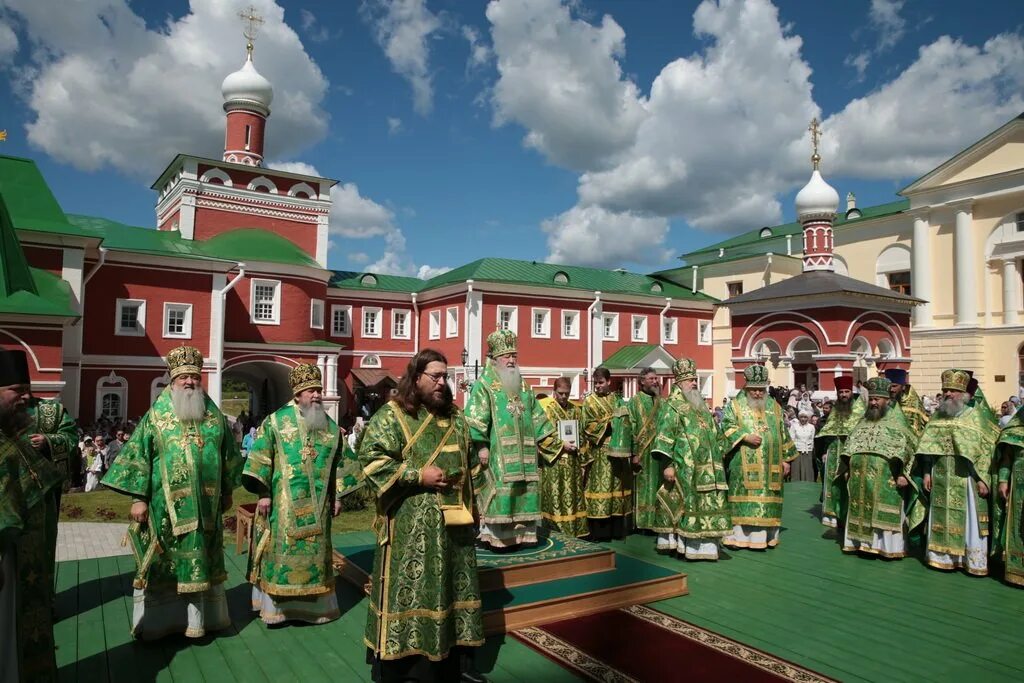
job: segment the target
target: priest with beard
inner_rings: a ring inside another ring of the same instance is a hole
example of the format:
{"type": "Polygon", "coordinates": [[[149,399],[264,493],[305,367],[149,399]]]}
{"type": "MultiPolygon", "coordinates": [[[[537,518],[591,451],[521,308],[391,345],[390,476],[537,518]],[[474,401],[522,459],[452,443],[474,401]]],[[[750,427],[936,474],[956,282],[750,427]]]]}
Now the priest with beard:
{"type": "Polygon", "coordinates": [[[62,476],[56,465],[18,436],[32,421],[25,407],[31,391],[26,352],[0,349],[0,681],[57,681],[53,631],[54,585],[54,552],[47,538],[49,529],[55,526],[57,514],[55,492],[60,490],[62,476]]]}
{"type": "Polygon", "coordinates": [[[131,634],[137,639],[150,640],[179,632],[192,639],[230,626],[224,584],[226,577],[223,547],[223,514],[232,507],[232,493],[239,483],[242,459],[226,417],[206,394],[201,385],[203,357],[196,348],[183,346],[172,349],[166,358],[171,381],[142,418],[103,480],[106,487],[133,498],[128,536],[137,564],[131,634]]]}
{"type": "Polygon", "coordinates": [[[764,549],[778,545],[782,522],[784,477],[790,473],[790,463],[799,456],[785,424],[782,409],[776,401],[767,395],[768,375],[765,366],[754,364],[744,369],[745,386],[725,410],[721,424],[723,448],[729,484],[729,499],[733,529],[723,540],[724,545],[737,548],[764,549]]]}
{"type": "Polygon", "coordinates": [[[603,541],[625,538],[630,529],[630,522],[633,511],[633,472],[632,468],[633,428],[630,412],[620,395],[612,391],[611,374],[607,368],[597,367],[592,373],[594,391],[586,396],[583,407],[584,417],[583,433],[587,442],[591,460],[586,477],[585,495],[591,541],[603,541]]]}
{"type": "Polygon", "coordinates": [[[658,491],[658,513],[655,523],[658,534],[657,547],[659,551],[675,552],[689,560],[718,560],[720,540],[732,530],[718,425],[699,390],[696,364],[692,359],[682,358],[673,363],[675,386],[660,411],[656,437],[652,446],[652,459],[656,462],[663,482],[658,491]]]}
{"type": "Polygon", "coordinates": [[[866,402],[856,398],[853,392],[853,379],[851,375],[842,375],[834,378],[837,396],[827,421],[819,430],[816,437],[819,448],[824,448],[822,468],[822,525],[836,527],[846,518],[846,489],[839,477],[841,457],[846,439],[865,413],[866,402]]]}
{"type": "Polygon", "coordinates": [[[331,535],[333,517],[340,513],[341,503],[335,492],[336,473],[344,452],[338,425],[327,415],[322,402],[322,376],[317,365],[301,364],[291,370],[289,377],[293,400],[266,418],[258,429],[243,470],[243,486],[259,496],[249,563],[249,580],[252,585],[252,606],[266,625],[279,624],[289,620],[323,624],[338,618],[340,613],[334,586],[331,535]]]}
{"type": "Polygon", "coordinates": [[[884,377],[890,381],[890,407],[899,407],[916,438],[920,437],[929,418],[927,413],[924,409],[923,403],[916,391],[909,383],[909,376],[907,371],[899,368],[889,368],[884,371],[884,377]]]}
{"type": "Polygon", "coordinates": [[[927,562],[930,567],[946,570],[962,569],[971,575],[984,576],[988,573],[987,557],[988,553],[990,477],[995,445],[999,436],[999,428],[982,409],[969,405],[968,386],[971,377],[965,370],[949,369],[941,374],[942,400],[924,430],[916,449],[915,463],[921,467],[924,488],[931,494],[927,538],[927,562]]]}
{"type": "Polygon", "coordinates": [[[637,529],[655,531],[657,511],[657,496],[662,483],[662,467],[652,459],[651,449],[657,435],[660,412],[663,402],[660,395],[660,381],[654,369],[649,367],[641,370],[639,374],[639,391],[628,401],[628,408],[633,426],[633,468],[636,472],[634,493],[635,501],[635,514],[634,523],[637,529]]]}
{"type": "Polygon", "coordinates": [[[480,517],[479,541],[484,545],[497,550],[513,549],[522,544],[536,544],[542,516],[539,494],[539,457],[551,464],[563,448],[554,427],[533,392],[522,379],[518,365],[517,337],[511,330],[498,330],[487,337],[489,359],[478,381],[474,383],[464,411],[483,470],[477,478],[477,501],[480,517]]]}
{"type": "Polygon", "coordinates": [[[890,406],[890,381],[882,376],[867,380],[868,406],[863,417],[850,432],[842,452],[844,462],[841,470],[846,484],[848,505],[842,551],[850,553],[861,552],[899,560],[906,555],[905,532],[923,522],[924,510],[913,497],[906,515],[902,489],[916,488],[909,476],[909,469],[917,439],[900,409],[890,406]]]}

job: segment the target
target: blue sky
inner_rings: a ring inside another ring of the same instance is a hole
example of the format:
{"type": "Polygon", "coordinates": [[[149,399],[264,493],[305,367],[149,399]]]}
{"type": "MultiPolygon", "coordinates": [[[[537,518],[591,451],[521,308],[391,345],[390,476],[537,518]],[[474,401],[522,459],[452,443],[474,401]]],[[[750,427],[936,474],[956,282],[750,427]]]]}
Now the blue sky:
{"type": "MultiPolygon", "coordinates": [[[[300,162],[341,181],[346,191],[332,217],[331,267],[428,274],[486,256],[563,261],[648,271],[672,266],[678,255],[750,228],[793,219],[792,198],[810,172],[806,123],[814,114],[825,121],[823,173],[842,195],[854,190],[861,206],[890,201],[905,183],[1024,110],[1024,2],[883,1],[810,2],[796,0],[695,2],[578,0],[567,7],[555,0],[306,2],[254,3],[268,20],[256,48],[256,67],[276,85],[267,156],[274,162],[300,162]]],[[[219,82],[245,58],[237,12],[246,3],[215,0],[184,2],[82,1],[72,11],[60,0],[0,0],[0,127],[9,130],[0,152],[36,159],[65,209],[151,227],[155,195],[147,187],[176,151],[219,157],[221,140],[219,82]]]]}

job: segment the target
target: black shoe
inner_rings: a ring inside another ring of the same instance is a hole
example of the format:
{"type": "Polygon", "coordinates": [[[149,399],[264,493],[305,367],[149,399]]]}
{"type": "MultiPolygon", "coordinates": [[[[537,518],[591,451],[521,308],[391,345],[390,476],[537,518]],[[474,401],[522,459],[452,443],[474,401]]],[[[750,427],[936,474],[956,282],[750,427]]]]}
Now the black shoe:
{"type": "Polygon", "coordinates": [[[474,671],[466,671],[462,673],[460,678],[463,683],[488,683],[489,679],[481,673],[474,671]]]}

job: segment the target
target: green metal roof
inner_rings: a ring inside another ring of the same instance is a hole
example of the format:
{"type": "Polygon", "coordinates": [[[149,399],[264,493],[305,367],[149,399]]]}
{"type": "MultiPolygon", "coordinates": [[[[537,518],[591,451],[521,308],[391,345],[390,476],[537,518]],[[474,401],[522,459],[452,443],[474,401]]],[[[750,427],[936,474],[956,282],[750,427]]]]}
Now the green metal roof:
{"type": "Polygon", "coordinates": [[[610,370],[622,370],[633,369],[646,357],[659,348],[657,344],[631,344],[621,348],[603,362],[599,367],[603,367],[610,370]]]}
{"type": "Polygon", "coordinates": [[[93,233],[69,222],[34,161],[18,157],[0,155],[0,193],[6,202],[10,220],[15,230],[28,230],[94,237],[93,233]]]}
{"type": "Polygon", "coordinates": [[[332,271],[332,276],[329,282],[329,287],[345,289],[354,289],[371,291],[376,290],[381,291],[414,293],[424,288],[426,282],[420,278],[361,272],[347,271],[332,271]]]}
{"type": "Polygon", "coordinates": [[[292,242],[281,236],[265,230],[249,228],[240,228],[216,236],[208,240],[199,243],[203,252],[210,257],[239,261],[260,261],[316,268],[321,268],[318,262],[292,242]]]}

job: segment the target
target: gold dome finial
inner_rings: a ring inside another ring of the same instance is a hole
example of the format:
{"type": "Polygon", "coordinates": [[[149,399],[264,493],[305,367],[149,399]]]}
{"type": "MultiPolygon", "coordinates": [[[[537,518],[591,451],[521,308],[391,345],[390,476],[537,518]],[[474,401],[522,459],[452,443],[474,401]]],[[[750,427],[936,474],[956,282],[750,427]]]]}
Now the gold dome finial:
{"type": "Polygon", "coordinates": [[[243,30],[243,35],[247,41],[246,50],[247,48],[247,55],[251,58],[254,47],[254,42],[258,34],[260,26],[264,23],[264,19],[257,14],[254,7],[250,6],[248,9],[239,13],[239,17],[243,20],[245,26],[243,30]]]}
{"type": "Polygon", "coordinates": [[[813,153],[811,158],[814,170],[818,170],[821,159],[818,149],[821,135],[822,133],[818,119],[815,116],[812,120],[808,128],[811,134],[813,149],[813,153]]]}

